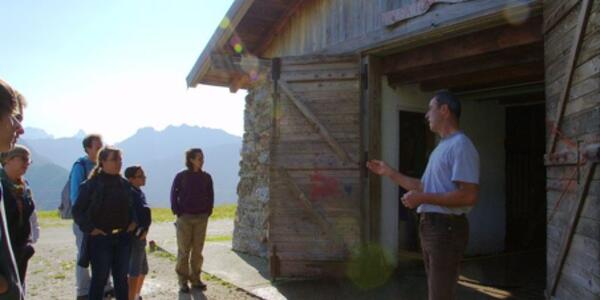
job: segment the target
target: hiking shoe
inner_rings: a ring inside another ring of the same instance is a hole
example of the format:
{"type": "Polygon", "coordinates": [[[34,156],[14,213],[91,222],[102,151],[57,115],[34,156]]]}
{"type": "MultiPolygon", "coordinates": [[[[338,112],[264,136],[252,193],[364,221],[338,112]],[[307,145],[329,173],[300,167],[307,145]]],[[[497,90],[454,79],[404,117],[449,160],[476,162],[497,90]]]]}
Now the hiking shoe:
{"type": "Polygon", "coordinates": [[[110,289],[105,291],[104,294],[104,299],[108,299],[115,298],[115,292],[114,288],[112,288],[110,289]]]}
{"type": "Polygon", "coordinates": [[[193,284],[192,283],[192,288],[197,289],[204,291],[207,289],[206,283],[205,285],[201,280],[200,282],[193,284]]]}
{"type": "Polygon", "coordinates": [[[181,285],[179,291],[181,293],[189,294],[190,293],[190,289],[188,285],[186,283],[185,285],[181,285]]]}

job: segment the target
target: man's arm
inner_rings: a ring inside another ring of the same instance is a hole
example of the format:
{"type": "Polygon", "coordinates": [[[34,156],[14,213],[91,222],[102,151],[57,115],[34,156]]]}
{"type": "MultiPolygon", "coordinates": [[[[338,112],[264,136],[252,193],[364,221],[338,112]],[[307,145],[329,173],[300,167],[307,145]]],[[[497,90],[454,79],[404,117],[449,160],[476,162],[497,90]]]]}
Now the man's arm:
{"type": "Polygon", "coordinates": [[[88,219],[87,211],[91,203],[91,197],[90,182],[87,182],[87,184],[81,184],[81,193],[78,194],[78,198],[73,206],[72,213],[74,222],[78,225],[82,232],[86,233],[90,233],[94,230],[94,226],[89,218],[88,219]]]}
{"type": "Polygon", "coordinates": [[[374,173],[378,175],[388,177],[397,184],[406,190],[422,191],[423,189],[421,180],[416,178],[410,177],[399,172],[395,170],[388,166],[385,162],[378,160],[371,160],[367,162],[367,167],[374,173]]]}
{"type": "Polygon", "coordinates": [[[456,182],[458,186],[458,189],[454,191],[446,193],[424,193],[412,190],[406,193],[402,198],[402,202],[406,207],[415,208],[421,204],[430,204],[448,207],[454,207],[471,206],[475,205],[478,200],[479,188],[478,184],[462,182],[456,182]]]}
{"type": "Polygon", "coordinates": [[[73,206],[76,202],[79,195],[79,191],[80,185],[85,179],[85,172],[83,167],[82,162],[76,162],[73,166],[70,175],[70,201],[73,206]]]}
{"type": "Polygon", "coordinates": [[[174,178],[171,189],[170,198],[172,212],[173,214],[178,216],[179,214],[179,210],[178,201],[180,188],[179,186],[180,184],[179,179],[180,175],[178,173],[174,178]]]}
{"type": "Polygon", "coordinates": [[[209,184],[209,189],[208,193],[209,193],[210,210],[209,215],[212,215],[212,213],[214,205],[214,191],[212,178],[209,174],[208,176],[209,184]]]}

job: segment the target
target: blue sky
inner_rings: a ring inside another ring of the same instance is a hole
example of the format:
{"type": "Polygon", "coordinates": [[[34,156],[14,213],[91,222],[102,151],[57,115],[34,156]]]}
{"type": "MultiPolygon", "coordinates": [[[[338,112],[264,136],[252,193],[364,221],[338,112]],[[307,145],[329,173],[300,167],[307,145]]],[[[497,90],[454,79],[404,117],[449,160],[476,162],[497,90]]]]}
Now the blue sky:
{"type": "Polygon", "coordinates": [[[231,134],[241,135],[243,131],[243,109],[245,92],[231,93],[225,88],[202,86],[187,90],[185,78],[231,4],[233,0],[189,0],[167,1],[137,0],[109,0],[97,1],[63,0],[44,1],[20,0],[16,1],[0,1],[0,76],[24,94],[29,102],[25,115],[25,126],[41,128],[57,137],[74,135],[79,129],[103,134],[109,143],[115,143],[133,134],[138,128],[150,126],[160,130],[169,125],[187,124],[223,129],[231,134]]]}

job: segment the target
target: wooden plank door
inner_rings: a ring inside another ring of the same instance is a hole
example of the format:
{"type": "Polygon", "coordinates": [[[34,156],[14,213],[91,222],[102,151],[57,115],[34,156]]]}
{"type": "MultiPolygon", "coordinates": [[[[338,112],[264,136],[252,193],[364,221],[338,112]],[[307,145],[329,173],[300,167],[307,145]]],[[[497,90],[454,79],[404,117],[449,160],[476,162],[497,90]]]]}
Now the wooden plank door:
{"type": "Polygon", "coordinates": [[[360,245],[360,199],[361,191],[359,163],[360,133],[360,59],[356,56],[338,56],[314,57],[281,58],[274,68],[275,102],[273,114],[274,134],[271,147],[270,210],[268,237],[272,275],[289,277],[296,276],[304,277],[330,275],[337,272],[354,248],[360,245]]]}
{"type": "Polygon", "coordinates": [[[600,259],[597,246],[593,248],[588,245],[597,245],[600,222],[597,217],[600,186],[598,178],[597,165],[600,161],[600,108],[598,82],[600,71],[598,67],[600,37],[598,27],[600,8],[600,0],[586,0],[572,1],[546,0],[544,4],[544,29],[546,76],[546,119],[548,126],[548,143],[546,149],[545,161],[548,176],[547,183],[548,216],[547,235],[547,284],[546,295],[548,299],[597,299],[600,295],[600,285],[598,281],[588,280],[599,274],[600,259]]]}

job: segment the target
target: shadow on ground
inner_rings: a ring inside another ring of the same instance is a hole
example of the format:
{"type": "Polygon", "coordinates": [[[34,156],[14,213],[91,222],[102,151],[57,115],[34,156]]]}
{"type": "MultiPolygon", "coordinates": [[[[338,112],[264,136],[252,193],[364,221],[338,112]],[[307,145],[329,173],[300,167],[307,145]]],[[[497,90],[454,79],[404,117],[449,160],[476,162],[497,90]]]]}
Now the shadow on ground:
{"type": "Polygon", "coordinates": [[[202,291],[193,290],[189,293],[183,293],[179,292],[178,295],[178,300],[206,300],[208,299],[202,291]]]}
{"type": "MultiPolygon", "coordinates": [[[[545,262],[544,251],[530,251],[521,253],[468,259],[463,262],[463,266],[457,289],[457,299],[544,299],[545,262]]],[[[392,276],[381,285],[370,289],[360,289],[358,285],[347,279],[321,279],[317,280],[281,279],[270,281],[270,286],[253,289],[253,293],[265,299],[409,299],[426,299],[427,290],[426,275],[421,261],[408,260],[401,263],[392,276]]],[[[269,278],[267,267],[268,263],[266,259],[235,252],[242,259],[249,265],[257,269],[265,278],[269,278]]]]}

